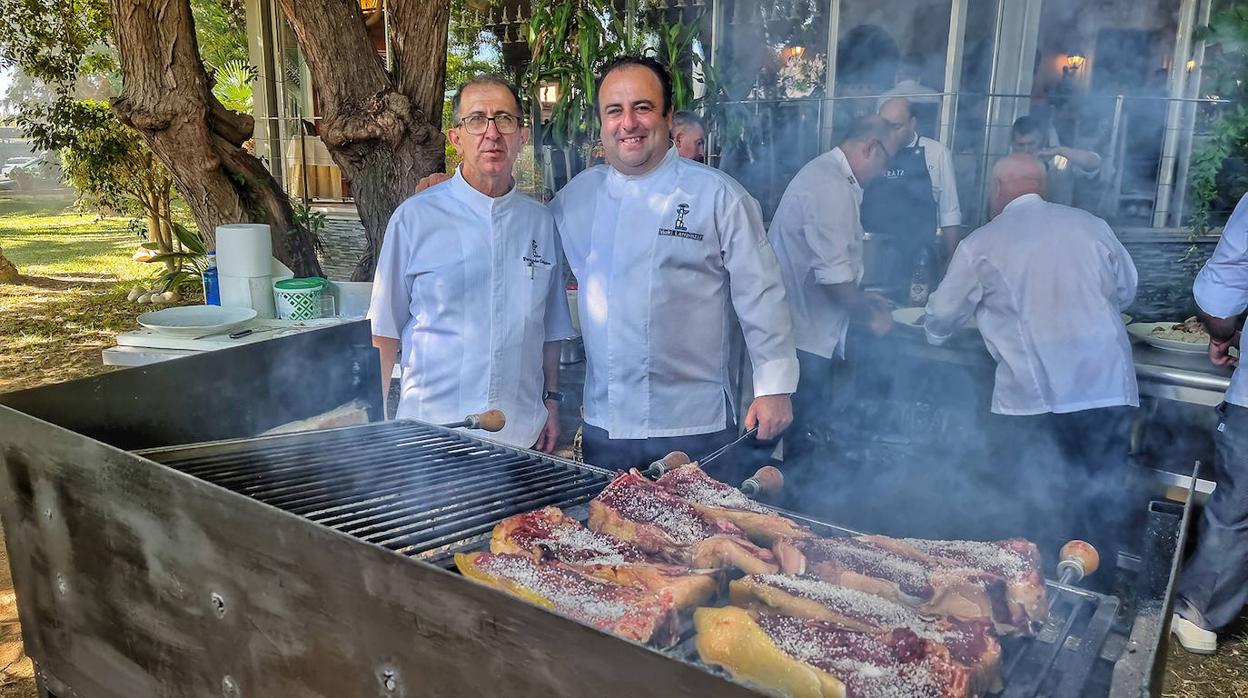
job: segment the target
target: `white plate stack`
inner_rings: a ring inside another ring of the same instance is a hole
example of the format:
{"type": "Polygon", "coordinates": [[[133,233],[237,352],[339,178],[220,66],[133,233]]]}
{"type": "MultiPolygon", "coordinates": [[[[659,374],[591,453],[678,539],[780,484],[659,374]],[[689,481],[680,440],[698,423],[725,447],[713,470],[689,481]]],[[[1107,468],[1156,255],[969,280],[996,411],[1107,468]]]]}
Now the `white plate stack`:
{"type": "Polygon", "coordinates": [[[222,306],[254,309],[260,318],[274,318],[276,314],[272,289],[272,245],[269,226],[264,224],[232,224],[217,226],[216,231],[216,257],[222,306]]]}

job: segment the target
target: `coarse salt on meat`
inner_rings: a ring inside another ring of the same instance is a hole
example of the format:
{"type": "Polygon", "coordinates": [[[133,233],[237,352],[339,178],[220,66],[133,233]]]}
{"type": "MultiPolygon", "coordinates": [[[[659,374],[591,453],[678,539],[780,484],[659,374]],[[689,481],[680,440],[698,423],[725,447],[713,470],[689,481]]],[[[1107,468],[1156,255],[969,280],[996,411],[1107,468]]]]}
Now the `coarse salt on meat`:
{"type": "Polygon", "coordinates": [[[834,675],[846,685],[847,695],[854,698],[937,698],[946,693],[938,658],[926,651],[922,640],[907,630],[897,630],[883,636],[843,630],[823,622],[776,615],[765,615],[758,619],[759,625],[780,650],[793,657],[834,675]]]}
{"type": "Polygon", "coordinates": [[[842,586],[812,577],[777,575],[759,575],[755,578],[760,582],[817,602],[850,618],[862,619],[884,628],[904,628],[925,639],[940,642],[944,640],[946,634],[938,631],[932,622],[903,605],[876,595],[842,586]]]}
{"type": "Polygon", "coordinates": [[[614,598],[617,588],[609,584],[592,580],[568,571],[554,569],[546,567],[528,557],[508,555],[488,555],[478,559],[480,569],[488,574],[511,581],[550,601],[558,610],[568,615],[583,619],[593,624],[608,627],[622,620],[634,608],[622,598],[614,598]]]}
{"type": "Polygon", "coordinates": [[[593,532],[581,526],[555,526],[549,533],[548,542],[556,558],[571,562],[590,564],[621,565],[644,560],[642,554],[633,546],[605,535],[593,532]]]}
{"type": "Polygon", "coordinates": [[[1010,579],[1015,579],[1027,573],[1034,566],[1027,557],[999,543],[961,540],[948,541],[906,538],[900,540],[927,554],[950,559],[970,567],[989,572],[1010,579]]]}
{"type": "Polygon", "coordinates": [[[773,512],[748,497],[738,489],[714,479],[705,474],[701,469],[691,465],[686,465],[674,469],[665,474],[658,484],[665,489],[696,504],[768,514],[773,512]]]}
{"type": "Polygon", "coordinates": [[[651,483],[640,483],[626,477],[617,479],[598,496],[599,501],[610,507],[623,517],[638,522],[652,525],[664,531],[679,545],[692,545],[717,533],[690,504],[658,488],[651,483]]]}
{"type": "Polygon", "coordinates": [[[883,549],[868,542],[856,539],[838,539],[834,541],[811,540],[803,548],[803,552],[814,561],[831,559],[841,563],[853,571],[890,580],[896,583],[903,592],[921,599],[930,597],[933,591],[930,582],[930,571],[920,563],[883,549]]]}

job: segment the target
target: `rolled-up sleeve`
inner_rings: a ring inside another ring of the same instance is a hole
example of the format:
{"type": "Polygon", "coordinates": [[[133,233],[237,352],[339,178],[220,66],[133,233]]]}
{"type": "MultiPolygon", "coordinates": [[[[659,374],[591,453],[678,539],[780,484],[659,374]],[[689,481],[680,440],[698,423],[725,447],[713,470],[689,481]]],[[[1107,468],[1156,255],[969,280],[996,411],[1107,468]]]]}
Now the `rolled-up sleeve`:
{"type": "Polygon", "coordinates": [[[955,249],[946,275],[937,288],[929,297],[925,310],[925,333],[930,344],[939,345],[948,340],[955,330],[972,317],[983,296],[983,290],[974,268],[974,259],[969,245],[964,242],[955,249]]]}
{"type": "Polygon", "coordinates": [[[1200,309],[1209,315],[1220,318],[1231,318],[1243,313],[1248,306],[1248,193],[1239,202],[1223,230],[1221,237],[1212,255],[1198,274],[1193,285],[1193,294],[1200,309]]]}
{"type": "Polygon", "coordinates": [[[561,244],[556,237],[555,249],[556,253],[555,265],[552,270],[546,303],[544,320],[545,338],[547,342],[569,339],[576,336],[571,320],[565,283],[564,272],[564,260],[561,244]]]}
{"type": "Polygon", "coordinates": [[[368,317],[371,323],[373,335],[377,336],[400,339],[402,331],[410,319],[411,281],[407,273],[407,243],[403,238],[405,233],[410,233],[402,221],[404,212],[400,209],[392,216],[387,228],[378,259],[372,287],[368,317]]]}
{"type": "Polygon", "coordinates": [[[797,388],[798,368],[791,319],[777,258],[766,238],[760,207],[756,200],[747,195],[730,205],[721,224],[722,253],[725,267],[729,273],[732,302],[741,326],[753,369],[754,394],[758,396],[793,393],[797,388]]]}
{"type": "Polygon", "coordinates": [[[957,192],[956,177],[951,152],[941,145],[937,144],[932,159],[934,196],[936,200],[938,209],[938,227],[942,228],[962,225],[962,216],[957,192]]]}
{"type": "Polygon", "coordinates": [[[860,254],[854,254],[860,243],[858,236],[859,225],[858,218],[859,205],[849,187],[832,186],[817,194],[808,191],[802,193],[800,209],[803,213],[802,234],[812,254],[810,265],[815,282],[822,285],[832,285],[844,283],[858,283],[862,273],[862,262],[860,254]]]}

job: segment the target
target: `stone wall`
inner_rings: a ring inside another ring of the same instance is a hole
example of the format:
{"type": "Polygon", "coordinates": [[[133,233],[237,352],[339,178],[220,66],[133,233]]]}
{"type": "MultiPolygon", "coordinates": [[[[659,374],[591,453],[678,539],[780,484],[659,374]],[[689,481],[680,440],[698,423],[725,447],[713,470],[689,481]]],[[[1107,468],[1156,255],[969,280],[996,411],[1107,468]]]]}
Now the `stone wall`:
{"type": "Polygon", "coordinates": [[[1217,235],[1203,236],[1196,241],[1194,250],[1189,256],[1188,251],[1192,245],[1185,231],[1178,229],[1129,229],[1118,231],[1119,238],[1132,257],[1139,275],[1139,285],[1135,302],[1127,312],[1137,321],[1159,321],[1182,320],[1196,313],[1191,291],[1194,274],[1211,254],[1218,240],[1217,235]]]}
{"type": "Polygon", "coordinates": [[[363,254],[366,247],[366,240],[363,226],[358,217],[352,214],[335,211],[326,211],[328,216],[325,227],[320,234],[322,249],[318,255],[324,272],[329,280],[342,281],[349,280],[358,261],[363,254]]]}

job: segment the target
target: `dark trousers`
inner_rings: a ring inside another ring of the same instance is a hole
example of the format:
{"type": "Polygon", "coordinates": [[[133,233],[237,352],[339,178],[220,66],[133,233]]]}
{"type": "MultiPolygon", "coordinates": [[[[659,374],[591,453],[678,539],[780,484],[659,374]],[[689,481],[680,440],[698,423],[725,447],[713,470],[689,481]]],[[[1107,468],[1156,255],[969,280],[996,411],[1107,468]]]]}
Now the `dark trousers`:
{"type": "Polygon", "coordinates": [[[1215,489],[1206,504],[1199,526],[1195,550],[1183,568],[1179,581],[1177,610],[1187,619],[1209,630],[1221,630],[1238,618],[1248,601],[1248,409],[1224,402],[1218,408],[1221,418],[1215,434],[1215,489]]]}
{"type": "Polygon", "coordinates": [[[832,401],[834,360],[799,350],[797,354],[800,372],[798,388],[792,398],[794,421],[784,434],[783,448],[784,460],[782,468],[785,478],[786,506],[794,507],[809,487],[818,485],[821,490],[834,490],[834,484],[830,479],[837,475],[836,468],[827,468],[831,437],[829,430],[829,412],[832,401]]]}
{"type": "MultiPolygon", "coordinates": [[[[734,423],[729,419],[730,424],[723,430],[706,434],[638,439],[610,439],[606,430],[587,423],[582,426],[582,455],[585,462],[607,469],[624,470],[635,467],[644,470],[649,464],[673,451],[683,451],[692,459],[698,459],[731,442],[739,435],[734,423]]],[[[740,484],[733,451],[729,451],[706,467],[708,474],[730,484],[736,485],[740,484]]]]}
{"type": "Polygon", "coordinates": [[[1036,542],[1048,568],[1053,569],[1060,546],[1073,537],[1086,540],[1099,550],[1104,570],[1112,570],[1117,551],[1140,552],[1147,500],[1141,479],[1129,460],[1130,432],[1135,408],[1123,406],[1092,409],[1072,413],[1025,416],[995,416],[990,456],[981,473],[985,496],[996,500],[985,506],[985,515],[1004,530],[995,531],[992,537],[1023,536],[1036,542]]]}

